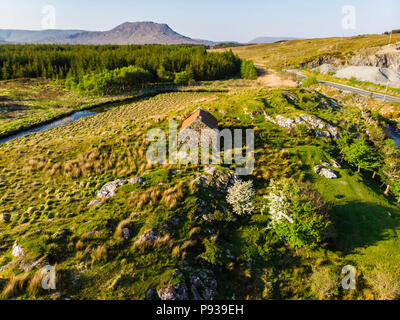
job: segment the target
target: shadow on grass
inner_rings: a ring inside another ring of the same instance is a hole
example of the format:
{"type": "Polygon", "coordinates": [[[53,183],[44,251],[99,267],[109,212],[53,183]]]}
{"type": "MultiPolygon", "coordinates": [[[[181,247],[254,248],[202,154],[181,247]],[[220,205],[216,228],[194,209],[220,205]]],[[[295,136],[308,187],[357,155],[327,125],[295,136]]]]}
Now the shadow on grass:
{"type": "Polygon", "coordinates": [[[337,231],[337,236],[334,242],[334,248],[345,253],[352,253],[354,249],[367,247],[375,244],[380,241],[398,237],[396,229],[400,227],[400,220],[393,211],[393,208],[364,202],[353,201],[342,205],[333,205],[331,208],[331,215],[337,231]]]}

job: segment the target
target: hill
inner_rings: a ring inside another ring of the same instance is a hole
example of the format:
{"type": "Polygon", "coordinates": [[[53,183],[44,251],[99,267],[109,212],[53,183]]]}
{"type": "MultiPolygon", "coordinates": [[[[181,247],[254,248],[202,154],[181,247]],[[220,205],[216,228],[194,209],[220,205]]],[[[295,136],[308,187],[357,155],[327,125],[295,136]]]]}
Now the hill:
{"type": "Polygon", "coordinates": [[[82,32],[82,30],[45,30],[41,31],[19,30],[14,30],[7,29],[3,30],[0,30],[0,42],[15,43],[33,43],[48,42],[59,38],[68,36],[82,32]]]}
{"type": "MultiPolygon", "coordinates": [[[[316,67],[324,63],[329,63],[334,64],[348,61],[355,65],[368,65],[380,67],[390,67],[385,65],[385,61],[390,62],[390,56],[396,56],[400,52],[397,50],[383,50],[383,48],[389,44],[390,35],[363,35],[359,36],[344,38],[340,37],[308,39],[302,40],[295,40],[278,43],[262,44],[251,45],[232,48],[233,52],[239,55],[240,58],[253,60],[257,64],[275,67],[294,66],[292,67],[307,66],[316,67]]],[[[400,41],[400,34],[393,34],[391,42],[396,43],[400,41]]],[[[393,65],[397,64],[394,59],[393,65]]]]}
{"type": "Polygon", "coordinates": [[[182,35],[174,31],[166,24],[160,24],[152,22],[126,22],[108,31],[61,30],[28,31],[20,30],[0,30],[0,40],[17,43],[35,43],[58,44],[86,44],[93,45],[116,44],[122,45],[135,44],[185,44],[208,45],[213,45],[211,41],[193,39],[182,35]]]}
{"type": "Polygon", "coordinates": [[[298,40],[300,38],[288,37],[258,37],[254,39],[250,41],[249,40],[249,44],[257,44],[274,43],[284,41],[294,40],[298,40]]]}

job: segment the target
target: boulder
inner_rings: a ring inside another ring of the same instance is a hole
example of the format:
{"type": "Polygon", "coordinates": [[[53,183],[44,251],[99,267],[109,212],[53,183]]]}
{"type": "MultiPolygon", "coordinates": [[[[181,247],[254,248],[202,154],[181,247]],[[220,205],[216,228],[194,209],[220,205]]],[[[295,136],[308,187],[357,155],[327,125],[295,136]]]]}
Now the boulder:
{"type": "Polygon", "coordinates": [[[212,175],[214,174],[216,169],[215,166],[207,166],[204,168],[204,172],[208,174],[212,175]]]}
{"type": "Polygon", "coordinates": [[[190,276],[191,291],[194,300],[213,300],[216,293],[217,283],[218,282],[214,279],[209,279],[209,277],[203,271],[202,273],[198,275],[194,275],[190,276]]]}
{"type": "Polygon", "coordinates": [[[289,118],[278,115],[277,117],[276,115],[276,124],[279,125],[279,126],[290,130],[290,129],[294,129],[296,126],[296,125],[295,121],[289,118]]]}
{"type": "Polygon", "coordinates": [[[170,285],[166,287],[160,288],[157,292],[158,295],[161,300],[187,300],[189,299],[188,295],[188,291],[186,286],[185,283],[181,282],[181,283],[174,285],[170,285]]]}
{"type": "Polygon", "coordinates": [[[131,236],[130,231],[128,228],[123,228],[122,231],[122,235],[125,240],[129,240],[131,236]]]}
{"type": "Polygon", "coordinates": [[[97,205],[101,203],[101,200],[97,199],[95,199],[91,201],[88,205],[89,206],[93,206],[97,205]]]}
{"type": "Polygon", "coordinates": [[[336,160],[332,159],[331,161],[333,165],[334,168],[341,169],[341,166],[336,160]]]}
{"type": "Polygon", "coordinates": [[[123,179],[117,179],[117,180],[109,182],[108,182],[104,185],[103,186],[97,194],[97,197],[100,198],[109,198],[113,197],[116,193],[116,189],[119,187],[128,183],[128,181],[123,179]]]}
{"type": "Polygon", "coordinates": [[[24,252],[23,248],[19,246],[18,246],[17,242],[14,242],[12,252],[12,256],[15,257],[19,257],[23,256],[24,252]]]}
{"type": "Polygon", "coordinates": [[[320,170],[319,174],[324,177],[328,179],[336,179],[337,177],[337,176],[333,170],[331,169],[324,168],[320,170]]]}
{"type": "Polygon", "coordinates": [[[321,170],[322,169],[324,168],[320,165],[318,165],[314,167],[314,172],[317,174],[319,174],[321,170]]]}
{"type": "Polygon", "coordinates": [[[143,184],[145,180],[143,177],[139,176],[135,177],[134,177],[130,179],[128,179],[128,182],[132,184],[143,184]]]}
{"type": "Polygon", "coordinates": [[[320,119],[314,116],[310,115],[303,114],[299,116],[301,117],[300,118],[306,122],[312,129],[325,129],[326,127],[325,123],[320,119]]]}
{"type": "Polygon", "coordinates": [[[315,129],[315,133],[316,137],[327,137],[329,138],[331,136],[329,132],[328,131],[316,130],[315,129]]]}
{"type": "Polygon", "coordinates": [[[147,291],[145,296],[145,300],[153,300],[153,299],[155,295],[155,289],[152,287],[150,287],[147,291]]]}
{"type": "Polygon", "coordinates": [[[155,233],[154,229],[150,229],[141,235],[135,243],[135,245],[140,245],[144,243],[151,244],[153,244],[158,237],[155,234],[155,233]]]}

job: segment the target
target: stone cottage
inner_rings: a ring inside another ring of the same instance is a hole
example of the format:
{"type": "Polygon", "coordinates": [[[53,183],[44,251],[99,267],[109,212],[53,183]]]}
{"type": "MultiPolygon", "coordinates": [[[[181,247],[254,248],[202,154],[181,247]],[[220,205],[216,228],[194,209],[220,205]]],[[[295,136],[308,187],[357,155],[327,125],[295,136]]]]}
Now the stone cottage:
{"type": "Polygon", "coordinates": [[[183,122],[181,129],[178,136],[179,141],[178,145],[181,146],[187,142],[188,138],[183,135],[189,130],[193,130],[197,135],[198,140],[200,144],[201,138],[201,132],[206,129],[211,130],[218,129],[218,122],[216,118],[210,113],[203,108],[199,107],[183,122]]]}

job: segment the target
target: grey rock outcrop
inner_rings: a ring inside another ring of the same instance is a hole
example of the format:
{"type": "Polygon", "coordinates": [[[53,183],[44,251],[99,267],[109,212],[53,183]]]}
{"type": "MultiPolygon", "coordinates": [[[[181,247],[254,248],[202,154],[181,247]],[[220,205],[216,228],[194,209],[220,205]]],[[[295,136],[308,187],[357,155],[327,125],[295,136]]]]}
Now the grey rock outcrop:
{"type": "Polygon", "coordinates": [[[217,284],[216,280],[209,277],[207,273],[203,271],[190,275],[190,290],[194,300],[213,300],[216,294],[217,284]]]}
{"type": "Polygon", "coordinates": [[[321,170],[323,167],[320,165],[318,165],[314,167],[314,172],[317,174],[319,174],[321,170]]]}
{"type": "Polygon", "coordinates": [[[101,203],[101,199],[108,199],[116,195],[116,192],[118,188],[124,185],[129,183],[134,184],[143,184],[145,180],[143,177],[137,176],[139,177],[134,177],[127,180],[125,179],[119,179],[112,181],[108,182],[102,186],[102,188],[98,191],[97,195],[97,199],[92,200],[88,205],[89,206],[93,206],[97,205],[101,203]]]}
{"type": "Polygon", "coordinates": [[[22,247],[17,244],[17,242],[14,242],[12,250],[12,256],[15,257],[20,257],[24,255],[24,251],[22,247]]]}
{"type": "Polygon", "coordinates": [[[328,179],[336,179],[337,177],[337,176],[333,170],[332,169],[324,168],[320,170],[319,174],[324,177],[328,179]]]}
{"type": "Polygon", "coordinates": [[[236,182],[234,181],[239,179],[234,173],[233,171],[225,172],[216,168],[212,166],[207,166],[204,171],[204,174],[198,173],[196,179],[194,180],[195,184],[199,189],[199,187],[208,188],[214,188],[219,191],[225,192],[231,186],[236,182]]]}
{"type": "Polygon", "coordinates": [[[126,228],[123,228],[122,231],[122,235],[125,240],[129,240],[131,237],[130,229],[126,228]]]}
{"type": "Polygon", "coordinates": [[[115,196],[117,188],[124,185],[128,183],[128,181],[123,179],[116,179],[118,180],[108,182],[98,191],[97,196],[99,198],[110,198],[114,196],[115,196]]]}
{"type": "Polygon", "coordinates": [[[278,115],[274,118],[264,113],[265,120],[273,123],[283,128],[290,130],[294,130],[297,125],[303,125],[307,126],[309,130],[313,130],[317,137],[328,137],[339,138],[339,129],[324,121],[312,115],[303,114],[298,116],[294,120],[289,118],[278,115]]]}
{"type": "Polygon", "coordinates": [[[187,287],[184,283],[180,283],[175,285],[170,285],[159,289],[157,292],[158,295],[161,300],[189,300],[187,287]]]}
{"type": "Polygon", "coordinates": [[[148,230],[141,235],[135,243],[135,245],[149,244],[153,244],[158,237],[157,237],[155,232],[154,229],[149,229],[151,230],[148,230]]]}
{"type": "Polygon", "coordinates": [[[341,166],[336,160],[332,159],[331,161],[333,165],[334,168],[341,169],[341,166]]]}
{"type": "Polygon", "coordinates": [[[134,177],[130,179],[128,179],[128,183],[135,184],[142,184],[146,181],[145,180],[143,177],[137,176],[138,177],[134,177]]]}

